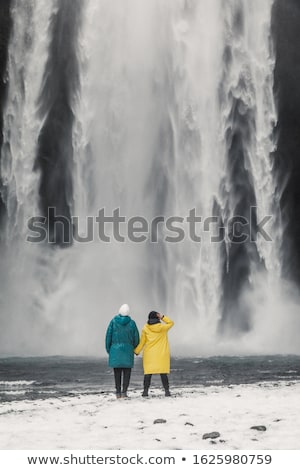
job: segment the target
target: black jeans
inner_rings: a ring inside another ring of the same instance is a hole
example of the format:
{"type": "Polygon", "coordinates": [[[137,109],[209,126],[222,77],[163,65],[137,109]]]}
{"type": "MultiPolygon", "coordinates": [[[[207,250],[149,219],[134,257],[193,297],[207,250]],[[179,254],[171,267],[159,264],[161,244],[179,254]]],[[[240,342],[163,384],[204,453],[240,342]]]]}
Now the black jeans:
{"type": "MultiPolygon", "coordinates": [[[[148,391],[149,388],[151,383],[152,374],[145,374],[144,377],[144,390],[147,391],[148,391]]],[[[160,374],[161,379],[162,383],[163,386],[166,391],[169,390],[169,384],[168,375],[166,374],[160,374]]]]}
{"type": "Polygon", "coordinates": [[[131,374],[131,368],[114,368],[114,375],[115,379],[116,393],[121,393],[121,391],[126,394],[129,385],[131,374]],[[123,388],[122,385],[122,375],[123,377],[123,388]]]}

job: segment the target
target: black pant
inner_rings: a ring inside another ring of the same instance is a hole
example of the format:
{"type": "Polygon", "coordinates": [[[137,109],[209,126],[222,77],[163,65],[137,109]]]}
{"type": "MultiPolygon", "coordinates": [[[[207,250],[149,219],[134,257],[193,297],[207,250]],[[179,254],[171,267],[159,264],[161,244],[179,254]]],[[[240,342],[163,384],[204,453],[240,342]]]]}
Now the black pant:
{"type": "Polygon", "coordinates": [[[114,375],[115,379],[116,393],[121,393],[121,388],[122,376],[123,374],[123,383],[122,392],[126,394],[129,385],[131,374],[131,368],[114,368],[114,375]]]}
{"type": "MultiPolygon", "coordinates": [[[[152,374],[145,374],[144,377],[144,390],[147,391],[148,391],[149,388],[151,383],[152,374]]],[[[162,383],[163,386],[166,391],[169,390],[169,384],[168,375],[166,374],[160,374],[161,379],[162,383]]]]}

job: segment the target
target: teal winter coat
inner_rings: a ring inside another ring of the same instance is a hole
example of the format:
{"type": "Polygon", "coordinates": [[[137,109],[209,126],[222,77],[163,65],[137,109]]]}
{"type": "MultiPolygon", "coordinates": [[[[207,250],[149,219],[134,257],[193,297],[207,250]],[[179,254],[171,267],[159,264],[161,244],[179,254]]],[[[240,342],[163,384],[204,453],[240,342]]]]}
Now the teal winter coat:
{"type": "Polygon", "coordinates": [[[139,333],[135,322],[128,316],[123,316],[119,314],[112,319],[108,327],[106,334],[106,350],[109,355],[109,367],[116,368],[132,368],[134,364],[134,349],[139,343],[139,333]]]}

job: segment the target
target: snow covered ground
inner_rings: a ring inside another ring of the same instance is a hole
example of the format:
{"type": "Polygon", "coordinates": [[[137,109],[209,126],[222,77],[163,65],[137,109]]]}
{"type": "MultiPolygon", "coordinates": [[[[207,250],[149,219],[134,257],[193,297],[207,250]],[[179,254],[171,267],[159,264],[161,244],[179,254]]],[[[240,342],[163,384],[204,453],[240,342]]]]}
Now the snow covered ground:
{"type": "Polygon", "coordinates": [[[129,391],[130,398],[117,400],[113,394],[85,395],[67,398],[17,402],[2,404],[0,410],[0,449],[124,449],[128,450],[169,449],[300,449],[300,383],[265,383],[257,385],[243,385],[226,387],[186,388],[173,389],[172,398],[165,398],[161,389],[153,389],[149,398],[141,398],[141,391],[129,391]],[[219,438],[203,440],[203,434],[215,431],[221,434],[219,438]],[[266,426],[266,431],[249,429],[258,425],[266,426]],[[163,419],[167,422],[154,424],[155,419],[163,419]]]}

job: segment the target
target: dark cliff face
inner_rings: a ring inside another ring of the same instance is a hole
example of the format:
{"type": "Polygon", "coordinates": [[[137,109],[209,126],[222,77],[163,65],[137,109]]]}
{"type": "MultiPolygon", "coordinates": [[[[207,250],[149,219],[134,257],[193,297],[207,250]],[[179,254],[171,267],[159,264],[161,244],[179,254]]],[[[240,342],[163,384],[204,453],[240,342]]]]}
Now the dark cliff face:
{"type": "Polygon", "coordinates": [[[287,278],[294,280],[300,286],[300,2],[296,0],[275,0],[272,13],[272,31],[276,57],[274,76],[274,91],[277,105],[278,117],[278,123],[276,128],[277,144],[277,150],[275,154],[275,165],[282,216],[284,227],[284,236],[282,241],[283,275],[287,278]]]}
{"type": "MultiPolygon", "coordinates": [[[[6,98],[8,80],[7,73],[8,48],[11,29],[11,11],[10,13],[11,1],[9,0],[0,0],[0,160],[1,158],[1,152],[3,141],[3,112],[5,104],[6,98]]],[[[5,211],[5,206],[3,200],[1,196],[1,173],[0,176],[0,225],[5,211]]]]}
{"type": "MultiPolygon", "coordinates": [[[[222,316],[219,326],[220,330],[226,329],[227,324],[231,332],[251,329],[250,318],[250,313],[243,304],[243,294],[245,290],[250,288],[250,278],[252,265],[259,265],[260,261],[255,242],[257,227],[257,220],[255,208],[256,204],[256,199],[249,155],[249,150],[252,140],[256,133],[255,110],[244,98],[248,93],[254,94],[250,72],[245,68],[241,69],[237,87],[228,91],[227,81],[235,61],[232,49],[233,44],[225,41],[223,57],[224,70],[219,92],[221,110],[226,102],[230,102],[230,111],[227,117],[225,141],[226,145],[226,179],[223,183],[221,189],[227,202],[227,206],[222,217],[227,225],[227,248],[224,243],[221,247],[221,256],[223,261],[222,276],[223,291],[222,300],[222,316]],[[236,223],[232,223],[228,217],[233,217],[236,223]]],[[[231,28],[234,33],[234,39],[244,34],[243,9],[237,7],[231,28]]]]}
{"type": "Polygon", "coordinates": [[[41,176],[39,192],[42,214],[48,218],[49,239],[58,245],[71,242],[71,232],[67,228],[71,217],[73,198],[73,187],[72,183],[73,161],[72,133],[74,121],[74,103],[79,86],[79,76],[77,56],[77,44],[80,24],[82,0],[65,0],[59,3],[59,8],[52,16],[49,34],[51,38],[48,59],[46,63],[42,87],[38,104],[40,117],[44,122],[38,140],[38,150],[36,159],[35,168],[40,170],[41,176]],[[48,216],[48,208],[55,208],[56,215],[64,218],[66,223],[64,229],[61,223],[55,226],[55,219],[53,215],[48,216]]]}
{"type": "Polygon", "coordinates": [[[229,223],[228,228],[229,241],[227,254],[223,253],[224,258],[223,279],[223,315],[221,323],[225,326],[228,322],[230,329],[246,330],[250,328],[249,312],[240,303],[244,289],[250,287],[251,265],[260,262],[256,246],[251,240],[255,239],[257,222],[255,210],[251,212],[251,207],[256,207],[256,201],[248,157],[248,148],[252,133],[255,128],[253,110],[249,108],[246,112],[243,105],[239,99],[232,99],[231,124],[226,134],[227,150],[227,166],[228,178],[231,190],[229,196],[229,203],[233,210],[233,215],[237,221],[236,225],[229,223]]]}

